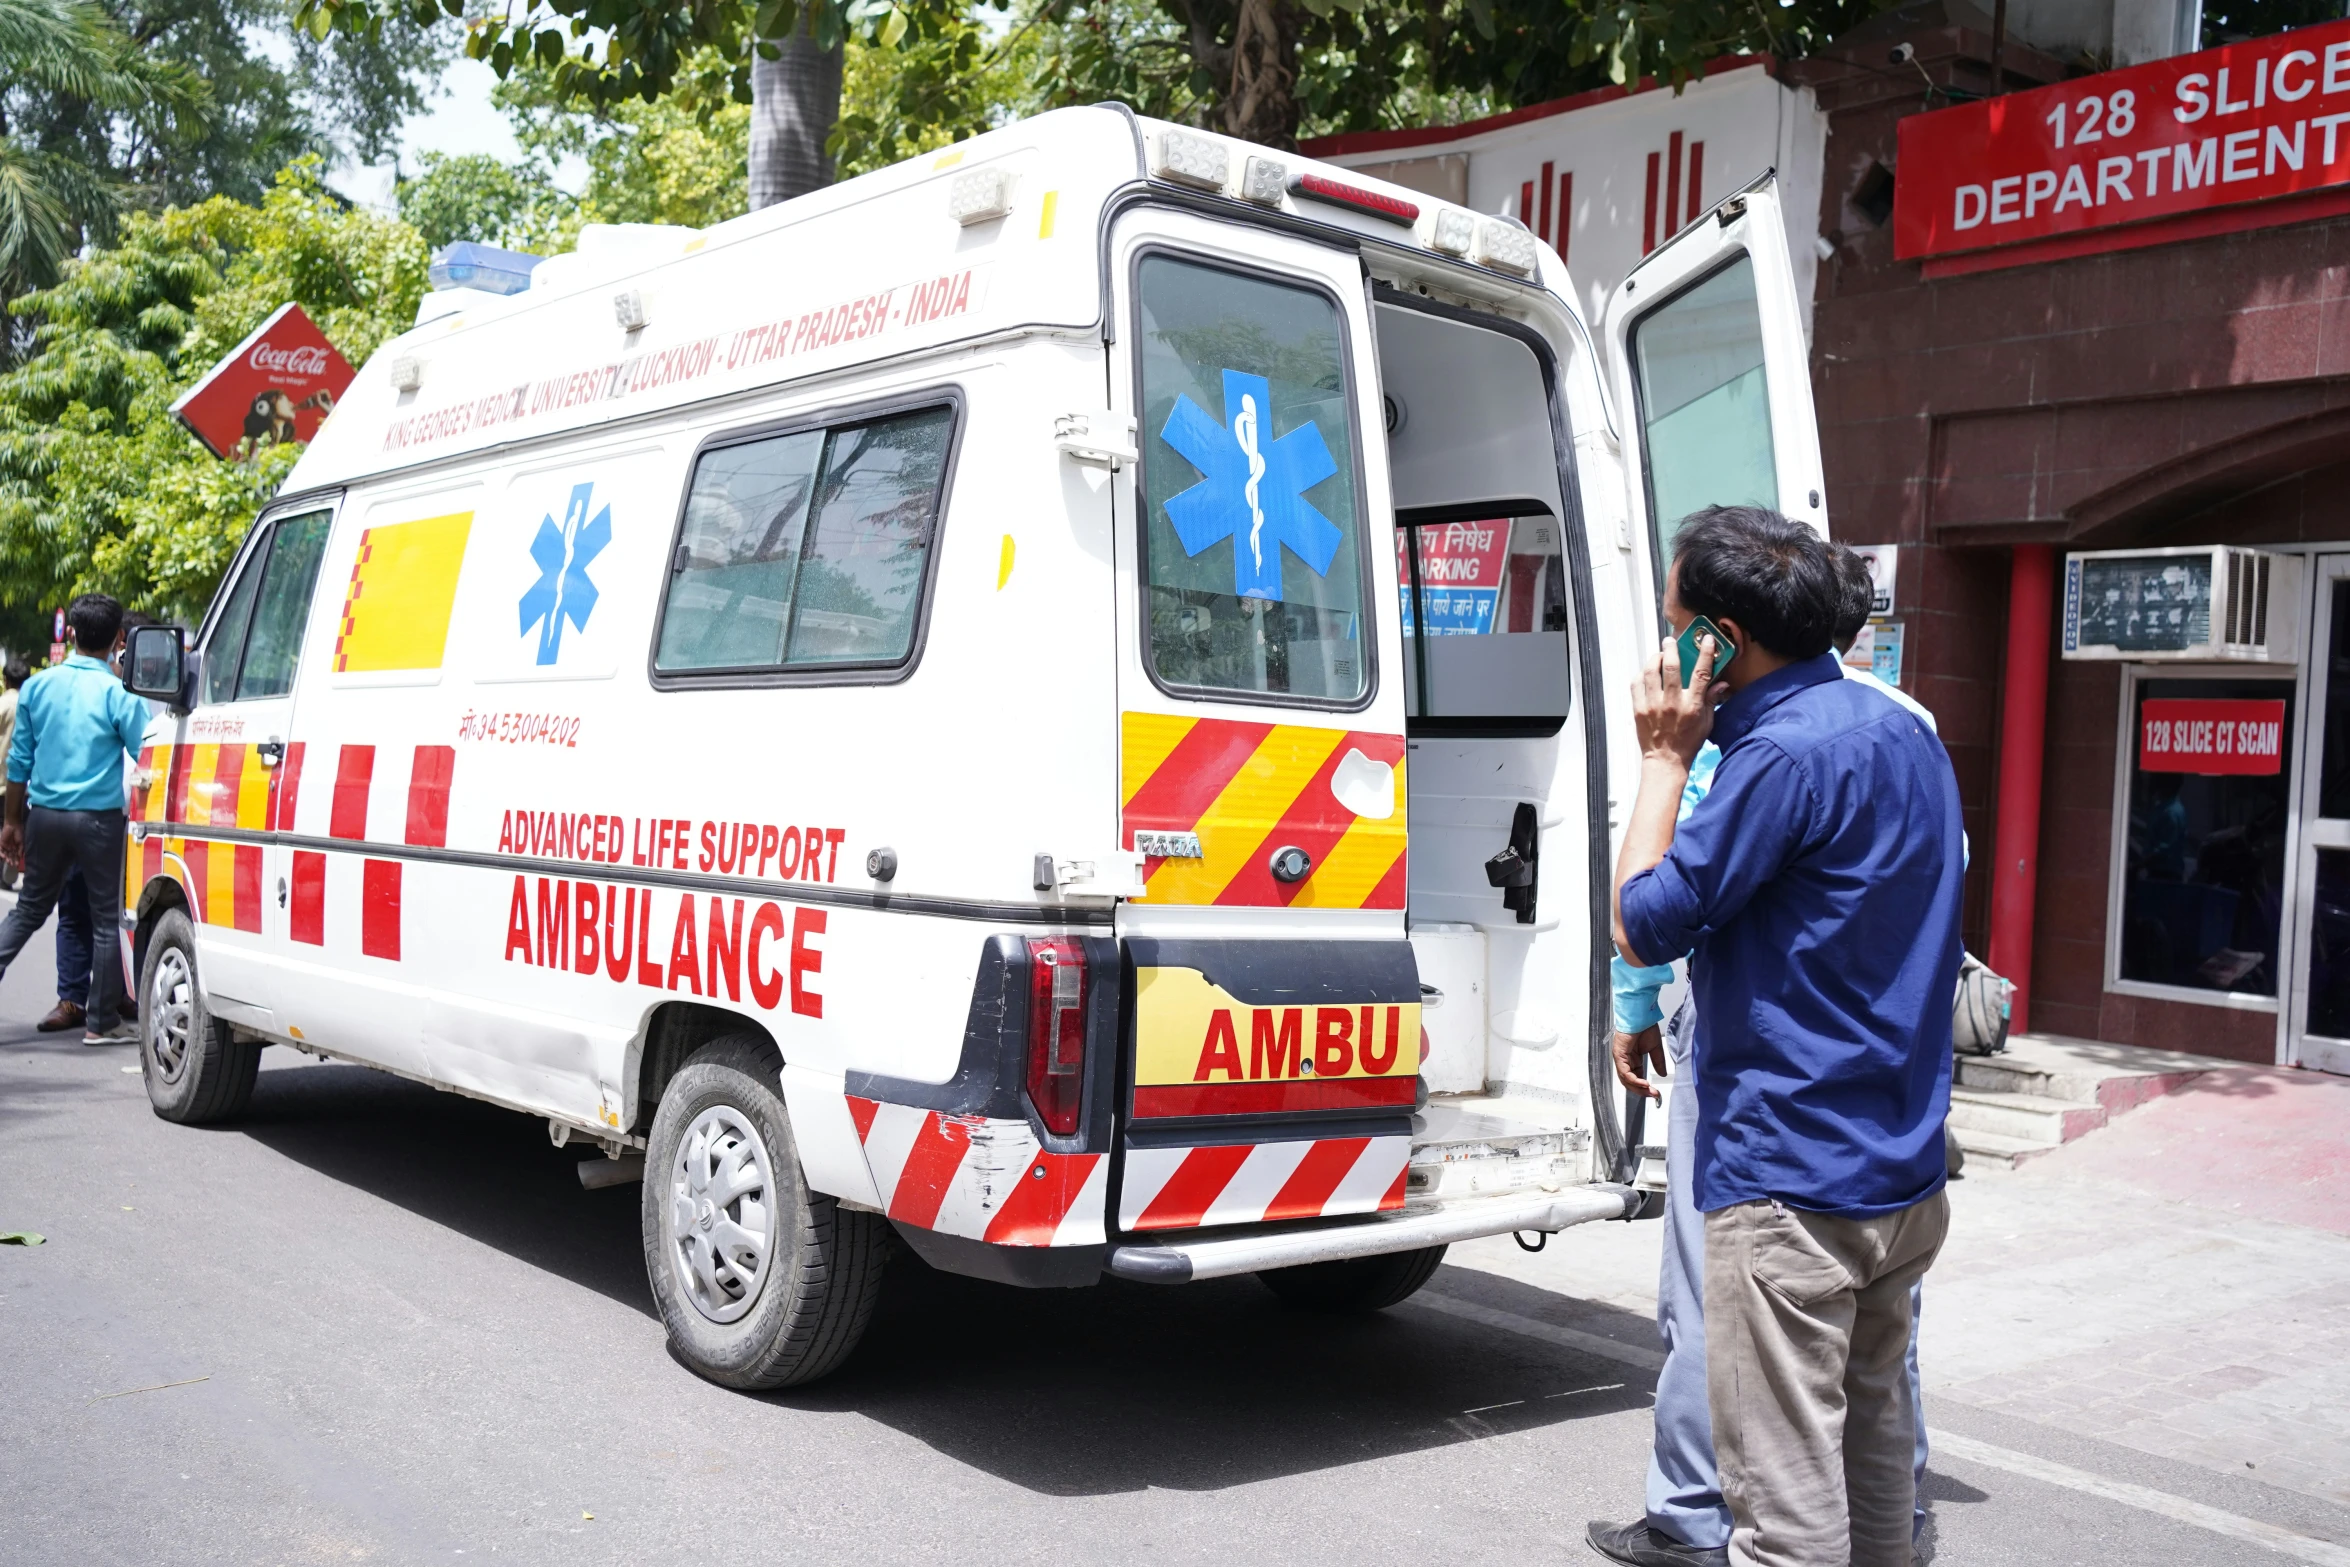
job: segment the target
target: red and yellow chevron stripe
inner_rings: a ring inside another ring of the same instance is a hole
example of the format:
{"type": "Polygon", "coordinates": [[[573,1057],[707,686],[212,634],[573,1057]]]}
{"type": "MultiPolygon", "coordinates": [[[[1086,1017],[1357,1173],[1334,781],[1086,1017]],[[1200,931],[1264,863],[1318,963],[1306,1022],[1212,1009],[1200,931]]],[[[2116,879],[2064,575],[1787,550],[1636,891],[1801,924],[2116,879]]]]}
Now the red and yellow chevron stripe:
{"type": "MultiPolygon", "coordinates": [[[[276,774],[243,744],[187,744],[143,748],[138,765],[148,781],[132,805],[133,818],[146,823],[226,826],[263,831],[270,827],[276,774]]],[[[186,869],[186,887],[198,918],[204,923],[251,932],[261,931],[263,907],[263,850],[260,845],[188,839],[150,830],[142,841],[127,846],[124,898],[132,908],[149,880],[166,873],[166,856],[177,858],[186,869]]]]}
{"type": "Polygon", "coordinates": [[[1129,846],[1137,829],[1197,833],[1200,858],[1149,858],[1145,864],[1145,900],[1157,903],[1403,909],[1405,902],[1407,826],[1403,735],[1129,711],[1123,715],[1121,745],[1123,828],[1129,846]],[[1393,784],[1386,816],[1357,815],[1334,790],[1343,768],[1369,777],[1391,768],[1393,784]],[[1311,858],[1311,871],[1297,883],[1281,883],[1270,874],[1270,855],[1287,844],[1302,848],[1311,858]]]}

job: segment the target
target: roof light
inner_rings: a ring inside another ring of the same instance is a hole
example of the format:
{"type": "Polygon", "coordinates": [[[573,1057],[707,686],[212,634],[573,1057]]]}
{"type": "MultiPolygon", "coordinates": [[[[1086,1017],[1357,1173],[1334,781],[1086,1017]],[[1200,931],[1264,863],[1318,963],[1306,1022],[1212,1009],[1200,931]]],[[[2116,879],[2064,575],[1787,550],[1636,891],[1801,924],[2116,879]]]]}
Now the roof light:
{"type": "Polygon", "coordinates": [[[966,171],[956,176],[949,189],[948,214],[960,225],[967,226],[1004,217],[1010,211],[1012,183],[1009,171],[996,167],[985,167],[966,171]]]}
{"type": "Polygon", "coordinates": [[[614,295],[613,300],[616,321],[625,332],[633,333],[642,330],[649,322],[649,314],[643,293],[636,289],[626,289],[614,295]]]}
{"type": "Polygon", "coordinates": [[[1404,225],[1416,224],[1421,210],[1416,203],[1315,174],[1305,173],[1298,176],[1289,187],[1291,194],[1360,212],[1404,225]]]}
{"type": "Polygon", "coordinates": [[[1160,178],[1204,189],[1222,190],[1228,177],[1229,154],[1221,142],[1169,128],[1160,134],[1155,174],[1160,178]]]}
{"type": "Polygon", "coordinates": [[[1241,193],[1244,199],[1267,206],[1279,206],[1288,186],[1288,168],[1282,161],[1258,156],[1250,156],[1245,164],[1241,193]]]}
{"type": "Polygon", "coordinates": [[[413,393],[421,387],[423,363],[415,357],[403,355],[394,359],[390,367],[390,379],[396,391],[402,393],[413,393]]]}
{"type": "Polygon", "coordinates": [[[1458,257],[1467,255],[1475,235],[1475,220],[1469,212],[1453,207],[1437,211],[1431,233],[1431,246],[1439,252],[1458,257]]]}
{"type": "Polygon", "coordinates": [[[1488,266],[1526,276],[1532,275],[1536,267],[1537,253],[1534,237],[1521,226],[1500,218],[1488,218],[1479,227],[1480,259],[1488,266]]]}

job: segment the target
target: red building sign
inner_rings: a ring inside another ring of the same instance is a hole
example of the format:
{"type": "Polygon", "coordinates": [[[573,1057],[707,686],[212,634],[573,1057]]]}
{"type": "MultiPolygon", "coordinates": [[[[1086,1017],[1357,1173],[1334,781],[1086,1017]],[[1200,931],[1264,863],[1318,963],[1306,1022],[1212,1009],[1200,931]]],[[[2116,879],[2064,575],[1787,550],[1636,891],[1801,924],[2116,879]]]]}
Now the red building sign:
{"type": "Polygon", "coordinates": [[[2281,771],[2285,701],[2250,699],[2148,699],[2142,704],[2139,763],[2141,771],[2199,774],[2273,776],[2281,771]]]}
{"type": "MultiPolygon", "coordinates": [[[[2138,237],[2101,231],[2330,189],[2350,201],[2350,22],[2341,20],[1904,119],[1900,123],[1894,223],[1897,257],[1912,260],[2084,235],[2062,253],[2126,246],[2138,237]]],[[[2304,215],[2279,212],[2197,227],[2199,233],[2304,215]]]]}
{"type": "Polygon", "coordinates": [[[354,377],[354,371],[297,304],[285,304],[173,405],[172,412],[217,455],[231,459],[246,457],[260,446],[311,439],[354,377]]]}

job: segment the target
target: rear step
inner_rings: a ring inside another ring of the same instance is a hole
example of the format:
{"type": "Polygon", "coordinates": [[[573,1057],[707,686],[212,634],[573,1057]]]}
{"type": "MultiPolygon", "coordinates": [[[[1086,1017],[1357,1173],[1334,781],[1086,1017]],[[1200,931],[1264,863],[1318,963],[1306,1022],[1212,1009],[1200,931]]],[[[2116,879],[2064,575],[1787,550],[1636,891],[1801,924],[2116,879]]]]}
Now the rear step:
{"type": "Polygon", "coordinates": [[[1414,1118],[1406,1202],[1449,1201],[1542,1189],[1553,1193],[1582,1182],[1587,1167],[1588,1132],[1580,1127],[1550,1124],[1538,1119],[1553,1107],[1528,1105],[1495,1095],[1434,1097],[1414,1118]]]}
{"type": "Polygon", "coordinates": [[[1138,1282],[1175,1284],[1311,1263],[1407,1251],[1517,1231],[1555,1231],[1589,1221],[1622,1218],[1641,1198],[1631,1188],[1613,1185],[1588,1185],[1555,1192],[1535,1191],[1497,1197],[1472,1198],[1327,1224],[1269,1226],[1253,1232],[1219,1232],[1212,1238],[1115,1246],[1109,1257],[1108,1272],[1138,1282]]]}

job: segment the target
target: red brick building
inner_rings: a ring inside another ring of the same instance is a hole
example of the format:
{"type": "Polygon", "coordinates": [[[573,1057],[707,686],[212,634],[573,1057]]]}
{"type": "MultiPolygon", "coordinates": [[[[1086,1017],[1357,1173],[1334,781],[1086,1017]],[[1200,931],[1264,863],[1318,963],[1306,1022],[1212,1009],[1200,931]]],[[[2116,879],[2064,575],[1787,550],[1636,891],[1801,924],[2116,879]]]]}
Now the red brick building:
{"type": "MultiPolygon", "coordinates": [[[[2034,1030],[2267,1062],[2279,1058],[2350,1071],[2350,1004],[2349,837],[2349,725],[2326,717],[2350,695],[2325,689],[2332,666],[2350,689],[2350,629],[2333,626],[2333,551],[2350,551],[2350,212],[2339,185],[2135,225],[2103,224],[2065,239],[1921,261],[1896,259],[1893,208],[1904,175],[1901,122],[1950,103],[1927,84],[1979,97],[1991,88],[1989,36],[1916,6],[1888,14],[1791,72],[1815,89],[1828,121],[1813,335],[1814,380],[1835,533],[1851,542],[1900,544],[1895,617],[1906,624],[1906,685],[1935,711],[1961,783],[1974,855],[1966,920],[1970,948],[2018,972],[2028,930],[2028,1023],[2034,1030]],[[2298,562],[2278,566],[2272,663],[2048,661],[2043,763],[2031,767],[2031,660],[2058,638],[2070,552],[2215,544],[2270,546],[2298,562]],[[2283,756],[2258,780],[2173,773],[2139,750],[2149,701],[2283,703],[2283,756]],[[2002,876],[2010,906],[1994,935],[1994,881],[2002,876]]],[[[2067,78],[2059,62],[2009,44],[2001,59],[2008,93],[2067,78]]],[[[2275,80],[2309,91],[2334,25],[2275,80]]],[[[2251,89],[2246,65],[2219,79],[2221,106],[2251,89]]],[[[2350,145],[2324,175],[2350,181],[2350,145]]],[[[2172,167],[2152,152],[2148,181],[2172,167]]]]}

